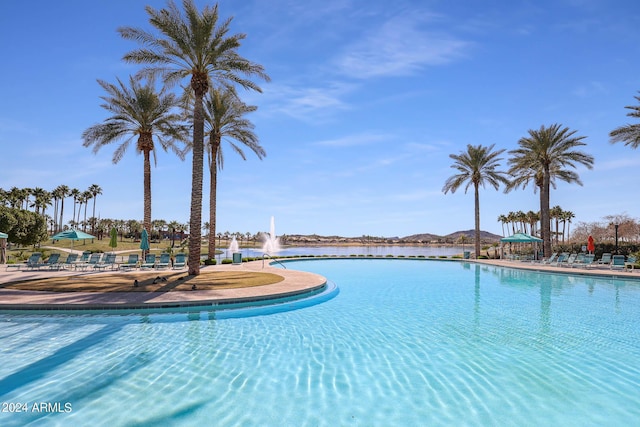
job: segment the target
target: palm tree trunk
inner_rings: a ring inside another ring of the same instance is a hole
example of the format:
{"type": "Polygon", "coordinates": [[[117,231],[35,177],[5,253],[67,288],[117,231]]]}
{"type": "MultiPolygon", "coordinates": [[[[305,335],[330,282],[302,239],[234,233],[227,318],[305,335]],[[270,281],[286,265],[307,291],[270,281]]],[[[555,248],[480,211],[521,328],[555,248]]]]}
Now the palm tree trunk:
{"type": "Polygon", "coordinates": [[[215,240],[216,236],[216,223],[217,217],[216,213],[217,183],[217,169],[216,154],[217,150],[212,143],[211,147],[212,153],[211,152],[210,175],[210,189],[209,212],[209,226],[208,249],[208,258],[212,260],[215,256],[216,244],[215,240]]]}
{"type": "Polygon", "coordinates": [[[143,178],[143,186],[144,190],[143,200],[144,204],[143,211],[143,227],[148,231],[146,232],[151,233],[151,220],[152,216],[151,203],[152,198],[151,193],[151,177],[150,154],[149,150],[145,149],[143,155],[144,153],[143,178]]]}
{"type": "Polygon", "coordinates": [[[478,259],[480,252],[480,214],[479,195],[479,191],[478,184],[474,182],[475,202],[475,259],[478,259]]]}
{"type": "Polygon", "coordinates": [[[196,75],[192,79],[192,87],[194,87],[195,97],[193,124],[192,169],[192,185],[190,215],[189,253],[188,266],[188,275],[199,275],[200,271],[201,237],[202,213],[203,156],[204,134],[203,98],[206,91],[206,76],[204,84],[196,82],[196,75]]]}
{"type": "Polygon", "coordinates": [[[549,166],[545,165],[543,176],[543,183],[540,194],[541,204],[541,220],[543,244],[543,257],[550,257],[552,245],[551,242],[550,205],[549,195],[550,189],[550,177],[549,166]]]}

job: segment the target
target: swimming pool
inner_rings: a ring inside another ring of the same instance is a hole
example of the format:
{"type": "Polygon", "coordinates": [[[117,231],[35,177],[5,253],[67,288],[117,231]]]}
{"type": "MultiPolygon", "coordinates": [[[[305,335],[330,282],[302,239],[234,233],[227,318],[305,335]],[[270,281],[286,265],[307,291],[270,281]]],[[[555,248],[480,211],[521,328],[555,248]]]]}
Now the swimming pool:
{"type": "Polygon", "coordinates": [[[339,285],[341,294],[325,303],[289,312],[234,319],[216,319],[215,313],[189,313],[115,316],[0,316],[0,402],[32,405],[44,402],[46,411],[0,412],[0,425],[149,425],[283,426],[388,425],[629,425],[640,418],[640,282],[628,280],[537,273],[468,263],[425,260],[298,260],[287,267],[321,274],[339,285]]]}

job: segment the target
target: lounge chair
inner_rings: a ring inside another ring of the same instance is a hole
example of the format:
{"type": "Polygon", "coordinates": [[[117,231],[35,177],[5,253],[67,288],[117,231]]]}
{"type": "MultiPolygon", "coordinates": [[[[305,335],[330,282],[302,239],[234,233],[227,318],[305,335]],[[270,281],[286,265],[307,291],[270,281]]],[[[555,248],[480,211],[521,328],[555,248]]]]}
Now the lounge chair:
{"type": "Polygon", "coordinates": [[[134,269],[138,267],[138,254],[129,254],[128,259],[125,263],[119,264],[118,268],[124,270],[129,270],[134,269]]]}
{"type": "Polygon", "coordinates": [[[559,264],[561,266],[569,267],[573,267],[578,255],[575,253],[573,253],[569,255],[569,257],[564,262],[559,264]]]}
{"type": "Polygon", "coordinates": [[[59,253],[52,253],[45,262],[38,265],[38,269],[45,267],[51,270],[55,269],[58,270],[60,269],[59,259],[60,255],[59,253]]]}
{"type": "Polygon", "coordinates": [[[78,258],[78,254],[74,253],[70,253],[64,262],[59,264],[60,269],[74,268],[76,267],[78,258]]]}
{"type": "Polygon", "coordinates": [[[555,252],[547,259],[544,259],[540,262],[543,264],[551,264],[556,262],[556,259],[559,253],[555,252]]]}
{"type": "Polygon", "coordinates": [[[106,254],[103,260],[97,263],[93,266],[94,269],[103,270],[110,266],[112,270],[113,270],[116,264],[116,254],[110,253],[111,254],[106,254]]]}
{"type": "Polygon", "coordinates": [[[611,253],[603,253],[602,258],[596,262],[599,264],[602,265],[609,265],[611,262],[611,253]]]}
{"type": "Polygon", "coordinates": [[[637,261],[637,258],[634,256],[630,256],[627,259],[626,263],[625,261],[625,269],[630,269],[632,272],[634,268],[637,261]]]}
{"type": "Polygon", "coordinates": [[[550,265],[553,264],[555,264],[555,266],[559,266],[568,259],[569,255],[569,253],[564,252],[560,254],[559,254],[555,262],[550,263],[550,265]]]}
{"type": "Polygon", "coordinates": [[[154,268],[159,269],[165,269],[170,267],[171,260],[170,258],[170,254],[168,253],[161,253],[158,262],[155,264],[154,268]]]}
{"type": "Polygon", "coordinates": [[[143,269],[147,269],[154,268],[156,259],[156,255],[154,254],[147,254],[145,261],[141,264],[140,268],[143,269]]]}
{"type": "Polygon", "coordinates": [[[625,269],[625,256],[623,255],[613,255],[610,265],[610,270],[617,269],[625,269]]]}
{"type": "Polygon", "coordinates": [[[176,254],[175,258],[172,269],[181,269],[186,267],[186,254],[182,253],[178,253],[179,254],[176,254]]]}
{"type": "Polygon", "coordinates": [[[90,255],[88,261],[85,263],[79,263],[76,267],[82,269],[83,271],[88,269],[89,267],[93,267],[99,263],[101,258],[102,254],[98,253],[95,253],[90,255]]]}
{"type": "Polygon", "coordinates": [[[595,255],[593,254],[588,254],[584,256],[584,258],[583,262],[579,264],[575,264],[574,267],[578,267],[579,266],[585,268],[589,267],[595,264],[595,255]]]}
{"type": "Polygon", "coordinates": [[[79,260],[76,262],[81,263],[86,263],[88,262],[91,255],[91,251],[84,251],[81,256],[79,260]]]}
{"type": "Polygon", "coordinates": [[[40,262],[42,254],[39,252],[33,252],[27,260],[26,263],[20,264],[19,263],[18,268],[23,269],[23,268],[28,269],[38,269],[41,264],[40,262]]]}

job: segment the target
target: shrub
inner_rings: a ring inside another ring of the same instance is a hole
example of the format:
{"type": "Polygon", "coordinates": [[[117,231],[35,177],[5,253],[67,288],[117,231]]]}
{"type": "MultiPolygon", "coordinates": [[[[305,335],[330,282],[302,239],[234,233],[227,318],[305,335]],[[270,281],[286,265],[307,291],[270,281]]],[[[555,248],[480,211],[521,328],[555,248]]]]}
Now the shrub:
{"type": "Polygon", "coordinates": [[[223,260],[222,258],[221,264],[232,264],[233,262],[233,260],[228,258],[224,258],[223,260]]]}
{"type": "Polygon", "coordinates": [[[206,259],[204,262],[205,265],[216,265],[217,262],[216,259],[206,259]]]}

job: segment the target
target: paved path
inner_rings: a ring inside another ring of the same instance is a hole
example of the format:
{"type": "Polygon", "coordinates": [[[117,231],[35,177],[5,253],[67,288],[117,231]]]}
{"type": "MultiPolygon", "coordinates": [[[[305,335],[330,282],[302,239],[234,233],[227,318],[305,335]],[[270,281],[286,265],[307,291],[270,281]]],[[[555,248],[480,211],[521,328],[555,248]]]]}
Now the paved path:
{"type": "MultiPolygon", "coordinates": [[[[200,272],[215,271],[237,271],[268,272],[284,277],[282,281],[268,285],[232,289],[156,292],[52,292],[30,291],[0,288],[0,309],[51,309],[144,308],[182,306],[209,305],[231,302],[253,301],[295,295],[322,288],[326,283],[326,278],[316,274],[272,267],[260,260],[237,265],[229,264],[203,267],[200,272]]],[[[26,280],[46,277],[90,275],[94,276],[119,274],[116,272],[48,271],[0,271],[0,284],[20,280],[26,280]]],[[[146,270],[139,273],[150,273],[146,270]]],[[[0,270],[5,270],[3,265],[0,270]]]]}

